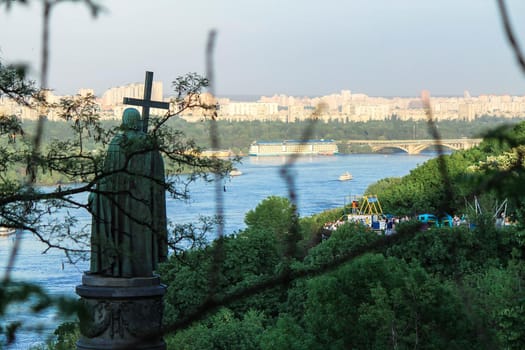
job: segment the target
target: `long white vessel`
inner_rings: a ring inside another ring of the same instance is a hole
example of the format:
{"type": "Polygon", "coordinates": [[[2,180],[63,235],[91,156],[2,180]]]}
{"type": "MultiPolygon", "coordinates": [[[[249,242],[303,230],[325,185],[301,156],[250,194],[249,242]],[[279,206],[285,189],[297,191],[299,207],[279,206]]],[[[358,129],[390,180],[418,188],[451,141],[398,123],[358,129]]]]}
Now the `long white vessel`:
{"type": "Polygon", "coordinates": [[[321,139],[319,140],[296,140],[274,141],[255,141],[250,145],[249,154],[251,156],[271,156],[294,155],[298,154],[301,155],[333,155],[338,154],[338,148],[336,142],[333,140],[327,140],[321,139]]]}

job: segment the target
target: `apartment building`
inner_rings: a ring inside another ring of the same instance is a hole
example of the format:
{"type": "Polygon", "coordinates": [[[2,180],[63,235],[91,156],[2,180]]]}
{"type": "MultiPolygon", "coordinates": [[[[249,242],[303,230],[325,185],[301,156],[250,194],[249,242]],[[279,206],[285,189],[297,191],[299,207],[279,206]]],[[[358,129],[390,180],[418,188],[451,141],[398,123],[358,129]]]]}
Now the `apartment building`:
{"type": "MultiPolygon", "coordinates": [[[[216,98],[206,93],[195,97],[200,104],[217,106],[217,119],[233,122],[244,121],[277,121],[293,123],[314,118],[326,122],[334,121],[345,122],[364,122],[390,119],[394,116],[400,120],[427,120],[427,113],[419,97],[371,97],[361,93],[353,93],[349,90],[343,90],[339,93],[320,97],[302,97],[281,95],[263,96],[256,102],[233,101],[227,98],[216,98]]],[[[466,92],[462,97],[431,97],[430,104],[434,120],[459,120],[472,121],[484,115],[491,115],[510,118],[525,117],[525,96],[495,95],[482,95],[475,97],[466,92]]],[[[124,109],[128,107],[122,103],[124,97],[143,98],[144,84],[135,83],[108,89],[99,100],[102,118],[119,119],[124,109]]],[[[19,105],[5,97],[0,99],[0,113],[17,115],[24,119],[37,119],[39,112],[19,105]]],[[[197,107],[180,111],[180,117],[190,122],[198,122],[208,117],[210,110],[197,107]]],[[[168,101],[171,99],[163,99],[163,82],[155,81],[152,87],[152,100],[168,101]]],[[[80,89],[79,95],[93,94],[93,89],[80,89]]],[[[48,101],[58,101],[60,97],[48,92],[48,101]]],[[[151,114],[163,114],[167,111],[151,109],[151,114]]],[[[176,112],[179,107],[174,104],[172,112],[176,112]]],[[[51,111],[47,117],[55,119],[51,111]]]]}

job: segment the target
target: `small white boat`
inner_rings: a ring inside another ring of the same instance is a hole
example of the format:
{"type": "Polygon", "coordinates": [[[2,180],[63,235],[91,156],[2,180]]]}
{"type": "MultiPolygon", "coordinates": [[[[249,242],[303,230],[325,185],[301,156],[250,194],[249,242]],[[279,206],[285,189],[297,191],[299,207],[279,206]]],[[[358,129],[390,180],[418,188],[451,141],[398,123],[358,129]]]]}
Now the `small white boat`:
{"type": "Polygon", "coordinates": [[[0,227],[0,236],[8,236],[15,233],[17,231],[13,228],[3,227],[0,227]]]}
{"type": "Polygon", "coordinates": [[[239,170],[235,168],[231,170],[229,174],[231,177],[238,176],[242,175],[242,172],[239,170]]]}
{"type": "Polygon", "coordinates": [[[339,181],[345,181],[352,180],[353,178],[353,177],[348,171],[339,176],[339,181]]]}

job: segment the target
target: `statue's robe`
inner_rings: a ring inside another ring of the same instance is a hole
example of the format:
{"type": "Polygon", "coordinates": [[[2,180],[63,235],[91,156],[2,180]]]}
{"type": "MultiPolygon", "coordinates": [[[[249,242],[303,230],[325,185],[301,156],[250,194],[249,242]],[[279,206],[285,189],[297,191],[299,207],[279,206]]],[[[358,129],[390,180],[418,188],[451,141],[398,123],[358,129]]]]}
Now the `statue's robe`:
{"type": "Polygon", "coordinates": [[[167,227],[165,193],[164,164],[159,151],[147,146],[145,133],[134,130],[128,130],[123,133],[115,136],[109,145],[104,165],[104,177],[97,185],[96,190],[91,197],[91,210],[93,215],[91,243],[92,248],[91,257],[90,272],[115,277],[151,277],[159,262],[164,261],[167,255],[167,227]]]}

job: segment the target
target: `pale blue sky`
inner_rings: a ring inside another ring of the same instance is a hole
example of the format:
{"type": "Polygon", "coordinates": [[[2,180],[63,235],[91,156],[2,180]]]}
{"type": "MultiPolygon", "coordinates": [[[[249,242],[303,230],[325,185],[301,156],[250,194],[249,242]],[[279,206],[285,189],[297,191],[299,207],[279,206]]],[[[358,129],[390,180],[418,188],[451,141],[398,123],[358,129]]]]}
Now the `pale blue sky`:
{"type": "MultiPolygon", "coordinates": [[[[60,4],[52,15],[51,41],[50,86],[61,94],[74,93],[81,87],[92,87],[99,94],[111,87],[133,82],[143,82],[144,70],[154,70],[155,78],[163,81],[166,94],[176,76],[189,72],[205,73],[205,47],[208,30],[215,28],[218,32],[215,60],[216,94],[270,95],[277,93],[292,95],[325,95],[345,89],[374,96],[417,96],[423,88],[431,91],[431,95],[462,95],[465,89],[475,95],[487,93],[525,95],[525,76],[519,69],[503,34],[495,0],[197,0],[99,0],[108,9],[94,20],[85,6],[78,4],[60,4]]],[[[0,9],[0,57],[5,63],[30,62],[35,79],[40,65],[41,1],[34,1],[29,7],[15,6],[7,14],[3,5],[0,9]]],[[[507,0],[513,23],[521,44],[525,47],[525,0],[507,0]]]]}

